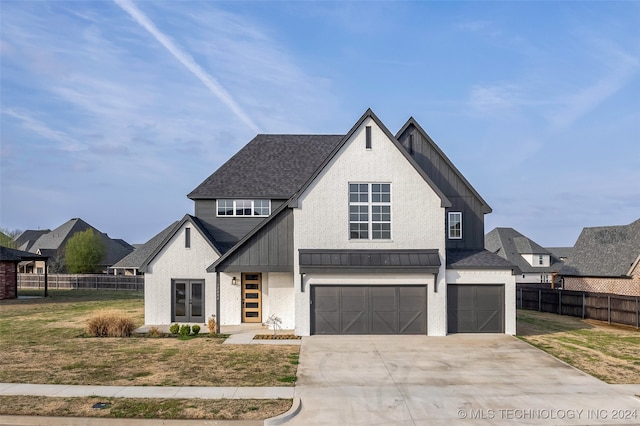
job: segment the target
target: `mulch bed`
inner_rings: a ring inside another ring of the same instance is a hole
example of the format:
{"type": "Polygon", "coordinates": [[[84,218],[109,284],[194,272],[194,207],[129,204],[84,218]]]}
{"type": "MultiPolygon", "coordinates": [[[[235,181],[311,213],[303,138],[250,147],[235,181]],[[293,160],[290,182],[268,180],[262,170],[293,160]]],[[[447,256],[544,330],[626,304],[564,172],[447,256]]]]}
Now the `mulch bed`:
{"type": "Polygon", "coordinates": [[[275,335],[271,334],[258,334],[254,336],[254,340],[295,340],[302,339],[300,338],[302,337],[291,334],[279,334],[275,335]]]}

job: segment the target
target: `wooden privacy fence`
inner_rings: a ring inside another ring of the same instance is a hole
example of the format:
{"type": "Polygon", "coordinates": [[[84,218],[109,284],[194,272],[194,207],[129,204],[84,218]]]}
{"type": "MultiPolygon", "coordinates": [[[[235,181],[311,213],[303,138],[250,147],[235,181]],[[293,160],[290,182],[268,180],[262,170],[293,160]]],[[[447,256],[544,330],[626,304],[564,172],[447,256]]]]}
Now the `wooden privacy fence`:
{"type": "Polygon", "coordinates": [[[595,293],[554,289],[544,289],[540,288],[530,289],[519,287],[517,291],[517,306],[522,309],[534,310],[564,315],[579,317],[583,319],[593,319],[607,322],[634,326],[640,329],[640,296],[627,296],[599,293],[595,293]]]}
{"type": "MultiPolygon", "coordinates": [[[[138,276],[112,275],[102,274],[48,274],[48,289],[106,290],[129,290],[142,291],[144,288],[144,276],[138,276]]],[[[18,276],[18,288],[29,289],[37,289],[44,288],[45,282],[44,275],[30,274],[19,273],[18,276]]]]}

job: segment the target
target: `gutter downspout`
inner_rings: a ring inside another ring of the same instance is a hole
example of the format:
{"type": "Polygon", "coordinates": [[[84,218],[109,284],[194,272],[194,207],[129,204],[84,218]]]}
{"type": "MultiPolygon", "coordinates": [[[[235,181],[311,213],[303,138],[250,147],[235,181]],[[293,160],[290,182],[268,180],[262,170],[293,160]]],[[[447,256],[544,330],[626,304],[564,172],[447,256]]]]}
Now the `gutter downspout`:
{"type": "Polygon", "coordinates": [[[220,323],[221,319],[220,312],[220,272],[216,271],[216,331],[215,329],[216,334],[220,334],[220,323]]]}

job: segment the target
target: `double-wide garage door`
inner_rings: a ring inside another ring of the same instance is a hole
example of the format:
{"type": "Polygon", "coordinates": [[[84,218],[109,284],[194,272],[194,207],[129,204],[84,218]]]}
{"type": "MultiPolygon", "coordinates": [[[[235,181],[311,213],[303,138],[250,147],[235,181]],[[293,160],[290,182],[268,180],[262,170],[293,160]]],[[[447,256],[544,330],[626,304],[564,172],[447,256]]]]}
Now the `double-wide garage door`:
{"type": "Polygon", "coordinates": [[[363,286],[317,285],[311,287],[311,334],[426,334],[427,328],[427,286],[363,286]]]}
{"type": "Polygon", "coordinates": [[[505,319],[504,310],[505,304],[504,285],[496,285],[448,284],[447,289],[447,316],[449,333],[504,333],[505,327],[505,319]]]}

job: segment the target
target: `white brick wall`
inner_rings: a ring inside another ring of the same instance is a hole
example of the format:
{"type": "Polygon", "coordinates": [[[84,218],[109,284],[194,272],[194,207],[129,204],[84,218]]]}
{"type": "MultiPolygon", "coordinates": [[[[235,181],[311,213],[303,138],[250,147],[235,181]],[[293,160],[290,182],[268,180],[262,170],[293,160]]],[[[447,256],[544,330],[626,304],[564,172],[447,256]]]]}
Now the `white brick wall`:
{"type": "Polygon", "coordinates": [[[174,236],[151,262],[145,275],[145,289],[144,293],[145,305],[145,323],[151,325],[170,324],[172,308],[171,279],[201,279],[205,281],[205,319],[215,313],[215,274],[207,273],[206,269],[219,257],[214,250],[191,223],[187,222],[174,236]],[[191,228],[191,248],[185,248],[184,235],[186,226],[191,228]]]}
{"type": "Polygon", "coordinates": [[[263,274],[266,279],[266,286],[263,281],[263,294],[268,301],[263,305],[263,323],[267,320],[270,315],[275,315],[282,320],[282,329],[295,329],[295,302],[293,274],[289,273],[273,273],[263,274]]]}
{"type": "MultiPolygon", "coordinates": [[[[353,134],[351,138],[299,199],[299,208],[294,210],[294,281],[296,304],[296,334],[309,335],[310,331],[309,291],[300,292],[300,283],[298,249],[439,249],[442,266],[439,276],[439,288],[444,289],[445,242],[444,219],[445,211],[438,196],[374,122],[370,118],[353,134]],[[349,240],[348,187],[349,182],[376,182],[391,183],[392,241],[375,241],[349,240]],[[365,126],[372,126],[372,150],[365,150],[365,126]]],[[[446,308],[445,304],[446,294],[434,293],[430,286],[429,297],[429,313],[428,326],[430,335],[444,335],[446,331],[446,308]]],[[[349,280],[371,283],[369,277],[357,277],[349,275],[338,278],[344,283],[349,280]]],[[[393,278],[395,283],[410,282],[414,277],[402,274],[393,278]]],[[[318,278],[307,276],[306,280],[318,278]]]]}

